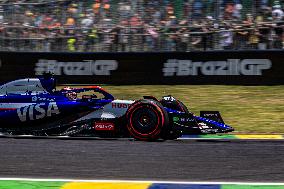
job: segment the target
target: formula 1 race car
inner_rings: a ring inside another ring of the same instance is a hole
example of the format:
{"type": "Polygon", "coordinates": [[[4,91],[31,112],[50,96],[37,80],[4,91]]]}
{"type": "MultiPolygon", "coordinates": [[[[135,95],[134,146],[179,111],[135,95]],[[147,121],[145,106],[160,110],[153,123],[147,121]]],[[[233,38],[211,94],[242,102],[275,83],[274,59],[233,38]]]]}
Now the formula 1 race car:
{"type": "Polygon", "coordinates": [[[175,139],[185,134],[219,133],[233,131],[233,128],[224,123],[220,114],[218,111],[201,111],[199,117],[190,112],[182,102],[169,95],[159,100],[151,96],[144,96],[144,98],[139,100],[118,100],[99,86],[89,86],[81,88],[72,88],[66,87],[60,90],[56,90],[56,85],[55,78],[51,77],[43,77],[41,78],[34,78],[22,79],[10,82],[0,86],[0,132],[4,135],[22,135],[45,136],[86,136],[109,137],[132,137],[140,140],[175,139]]]}

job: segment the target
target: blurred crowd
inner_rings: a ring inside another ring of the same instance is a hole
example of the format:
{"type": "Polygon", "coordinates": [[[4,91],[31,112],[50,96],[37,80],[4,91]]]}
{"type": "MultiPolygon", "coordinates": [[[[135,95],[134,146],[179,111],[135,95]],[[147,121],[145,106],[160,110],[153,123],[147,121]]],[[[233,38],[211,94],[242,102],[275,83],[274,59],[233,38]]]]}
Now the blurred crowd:
{"type": "Polygon", "coordinates": [[[233,50],[256,49],[284,49],[283,16],[284,2],[275,0],[148,0],[32,0],[0,0],[0,50],[7,51],[58,51],[101,52],[140,51],[183,51],[206,50],[233,50]]]}

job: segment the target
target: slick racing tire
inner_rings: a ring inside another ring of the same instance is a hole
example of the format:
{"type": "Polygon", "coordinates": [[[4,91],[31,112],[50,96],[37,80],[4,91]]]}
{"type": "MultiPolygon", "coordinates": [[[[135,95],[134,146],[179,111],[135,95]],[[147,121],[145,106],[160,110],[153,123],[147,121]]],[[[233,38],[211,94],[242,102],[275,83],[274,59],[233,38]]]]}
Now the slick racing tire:
{"type": "Polygon", "coordinates": [[[131,105],[126,114],[128,132],[129,130],[130,134],[130,135],[136,139],[140,140],[144,140],[151,141],[159,139],[164,129],[165,130],[166,130],[169,124],[169,119],[168,114],[160,103],[154,100],[150,100],[144,99],[145,100],[140,100],[131,105]]]}

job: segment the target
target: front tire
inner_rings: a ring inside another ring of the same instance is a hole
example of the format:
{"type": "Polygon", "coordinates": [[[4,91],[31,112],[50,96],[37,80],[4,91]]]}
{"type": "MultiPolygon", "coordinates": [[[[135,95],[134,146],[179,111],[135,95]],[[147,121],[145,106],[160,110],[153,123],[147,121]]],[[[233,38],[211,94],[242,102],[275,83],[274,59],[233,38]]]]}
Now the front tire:
{"type": "Polygon", "coordinates": [[[130,134],[132,136],[136,139],[141,140],[146,140],[150,141],[152,140],[156,140],[160,138],[163,131],[167,129],[169,125],[169,119],[168,114],[160,103],[156,101],[144,99],[145,100],[140,100],[131,105],[126,114],[127,122],[127,127],[130,134]]]}

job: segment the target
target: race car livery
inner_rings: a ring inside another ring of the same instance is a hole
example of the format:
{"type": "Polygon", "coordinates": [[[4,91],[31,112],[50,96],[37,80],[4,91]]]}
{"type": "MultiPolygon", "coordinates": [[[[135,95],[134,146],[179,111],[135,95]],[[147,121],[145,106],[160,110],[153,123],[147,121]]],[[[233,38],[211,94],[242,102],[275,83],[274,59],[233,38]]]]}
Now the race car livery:
{"type": "Polygon", "coordinates": [[[194,115],[182,102],[170,95],[166,96],[159,100],[152,96],[144,96],[143,99],[135,100],[122,100],[116,99],[102,88],[98,86],[87,86],[80,88],[76,88],[66,87],[60,90],[56,90],[56,85],[55,78],[51,77],[43,77],[41,78],[30,78],[13,81],[0,86],[0,132],[4,135],[23,135],[46,136],[70,136],[74,137],[79,136],[116,137],[131,137],[141,140],[175,139],[185,134],[199,134],[229,132],[234,130],[233,128],[225,124],[219,112],[217,111],[201,111],[199,116],[194,115]]]}

